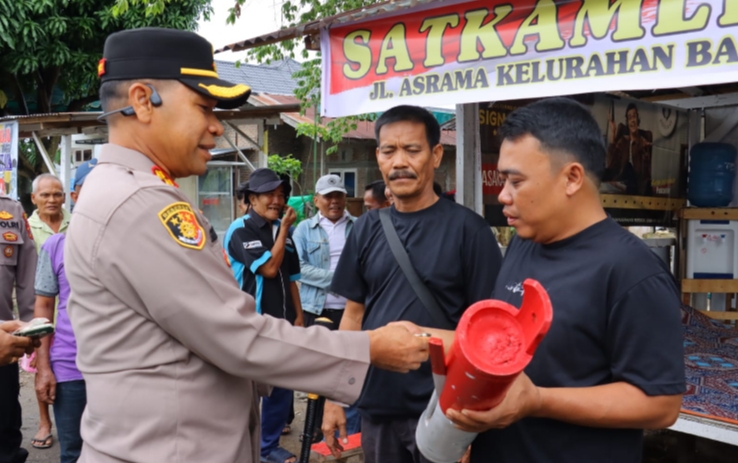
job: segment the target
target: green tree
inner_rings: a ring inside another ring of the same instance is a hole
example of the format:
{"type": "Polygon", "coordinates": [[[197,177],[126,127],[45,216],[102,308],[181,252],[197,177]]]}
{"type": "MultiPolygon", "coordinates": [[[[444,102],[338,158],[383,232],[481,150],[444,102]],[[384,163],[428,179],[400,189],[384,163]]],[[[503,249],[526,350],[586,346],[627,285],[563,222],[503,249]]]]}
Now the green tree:
{"type": "Polygon", "coordinates": [[[285,174],[291,177],[292,181],[297,185],[302,195],[303,190],[301,184],[297,182],[303,172],[301,161],[293,158],[291,154],[283,157],[277,154],[267,156],[267,167],[279,175],[285,174]]]}
{"type": "MultiPolygon", "coordinates": [[[[5,95],[6,104],[0,105],[0,114],[17,114],[46,113],[63,110],[76,111],[97,100],[98,87],[97,65],[102,55],[104,41],[109,34],[120,30],[150,26],[195,30],[199,16],[207,18],[212,13],[211,0],[179,0],[157,10],[147,6],[128,7],[128,3],[114,0],[0,0],[0,93],[5,95]]],[[[40,156],[22,156],[19,171],[21,177],[32,178],[45,169],[40,156]]],[[[58,145],[58,138],[44,140],[49,153],[55,153],[58,145]]]]}
{"type": "Polygon", "coordinates": [[[98,82],[97,65],[101,57],[105,39],[111,33],[126,29],[153,26],[192,30],[196,29],[198,19],[202,14],[207,19],[212,11],[209,0],[180,0],[172,3],[158,14],[151,14],[147,7],[124,8],[113,0],[0,0],[0,70],[0,88],[13,93],[20,114],[29,114],[28,95],[35,101],[36,113],[53,112],[52,94],[57,88],[63,94],[61,106],[66,106],[68,110],[78,110],[97,99],[98,82]]]}
{"type": "MultiPolygon", "coordinates": [[[[284,29],[329,17],[343,12],[379,3],[385,0],[285,0],[281,9],[284,29]]],[[[295,93],[300,100],[302,115],[309,108],[315,108],[316,114],[320,111],[320,88],[322,76],[321,53],[302,49],[301,56],[303,61],[301,70],[292,75],[298,80],[298,87],[295,93]]],[[[326,151],[327,156],[338,150],[338,144],[348,132],[357,128],[356,121],[370,119],[374,115],[359,115],[355,116],[335,118],[322,125],[317,120],[312,124],[299,124],[298,134],[326,141],[332,145],[326,151]]],[[[283,41],[278,43],[255,48],[249,51],[249,57],[259,62],[266,62],[297,57],[297,44],[302,37],[283,41]]],[[[234,6],[230,8],[227,23],[234,24],[248,0],[234,0],[234,6]]]]}

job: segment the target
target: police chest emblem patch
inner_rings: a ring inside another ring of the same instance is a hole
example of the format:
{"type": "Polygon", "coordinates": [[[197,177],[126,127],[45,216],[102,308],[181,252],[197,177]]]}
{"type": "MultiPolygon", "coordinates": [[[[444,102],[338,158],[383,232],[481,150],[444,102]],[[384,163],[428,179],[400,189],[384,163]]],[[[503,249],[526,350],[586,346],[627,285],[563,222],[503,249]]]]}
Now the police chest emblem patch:
{"type": "Polygon", "coordinates": [[[204,247],[206,239],[204,230],[198,222],[194,212],[188,203],[184,202],[177,202],[168,206],[158,214],[160,220],[174,240],[183,247],[200,250],[204,247]]]}
{"type": "Polygon", "coordinates": [[[14,249],[13,246],[9,245],[7,245],[4,249],[4,255],[7,259],[8,258],[12,257],[14,253],[14,249]]]}
{"type": "Polygon", "coordinates": [[[11,232],[7,232],[2,235],[6,242],[15,242],[19,239],[18,238],[17,234],[11,232]]]}
{"type": "Polygon", "coordinates": [[[0,220],[8,220],[13,219],[13,215],[6,211],[0,211],[0,220]]]}

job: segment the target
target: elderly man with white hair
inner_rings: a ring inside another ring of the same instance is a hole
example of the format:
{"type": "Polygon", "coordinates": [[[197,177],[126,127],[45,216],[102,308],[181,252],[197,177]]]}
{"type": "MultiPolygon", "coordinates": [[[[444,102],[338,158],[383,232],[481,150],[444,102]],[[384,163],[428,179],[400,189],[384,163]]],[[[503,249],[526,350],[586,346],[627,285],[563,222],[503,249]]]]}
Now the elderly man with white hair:
{"type": "Polygon", "coordinates": [[[32,201],[36,208],[28,220],[35,242],[38,251],[45,241],[54,234],[64,232],[68,226],[71,216],[70,212],[62,207],[65,201],[65,193],[63,184],[59,178],[51,174],[45,173],[36,177],[33,182],[32,201]]]}
{"type": "MultiPolygon", "coordinates": [[[[55,234],[65,232],[69,224],[71,213],[62,207],[65,201],[65,193],[63,185],[59,178],[51,174],[45,173],[38,176],[34,179],[32,184],[33,188],[31,198],[36,208],[28,220],[36,248],[37,254],[48,238],[55,234]]],[[[31,442],[32,446],[39,449],[50,448],[53,444],[52,426],[48,404],[39,402],[40,417],[38,430],[31,442]]]]}

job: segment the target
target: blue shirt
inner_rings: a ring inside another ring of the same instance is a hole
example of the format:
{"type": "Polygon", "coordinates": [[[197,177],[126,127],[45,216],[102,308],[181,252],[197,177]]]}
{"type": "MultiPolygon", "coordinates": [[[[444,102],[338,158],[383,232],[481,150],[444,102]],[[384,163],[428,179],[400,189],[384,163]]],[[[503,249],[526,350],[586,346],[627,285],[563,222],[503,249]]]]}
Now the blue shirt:
{"type": "MultiPolygon", "coordinates": [[[[331,263],[330,248],[330,242],[327,234],[319,223],[320,216],[316,215],[303,221],[298,225],[293,237],[299,258],[301,278],[300,293],[303,311],[317,315],[321,314],[325,306],[328,291],[334,272],[330,270],[331,263]]],[[[349,215],[345,231],[348,238],[356,218],[349,215]]]]}

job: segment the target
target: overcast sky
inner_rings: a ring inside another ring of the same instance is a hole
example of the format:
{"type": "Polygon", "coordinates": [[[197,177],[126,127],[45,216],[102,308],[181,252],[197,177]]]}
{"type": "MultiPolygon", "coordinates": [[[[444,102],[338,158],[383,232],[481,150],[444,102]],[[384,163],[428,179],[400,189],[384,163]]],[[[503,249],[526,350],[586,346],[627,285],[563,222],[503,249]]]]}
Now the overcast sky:
{"type": "MultiPolygon", "coordinates": [[[[217,49],[225,45],[262,35],[280,29],[281,25],[281,7],[284,0],[247,0],[241,10],[241,16],[234,25],[227,25],[228,9],[235,4],[235,0],[211,0],[214,11],[210,21],[200,20],[199,24],[198,33],[210,41],[217,49]]],[[[240,59],[246,59],[244,52],[239,53],[226,52],[215,55],[217,60],[234,61],[240,59]]]]}

